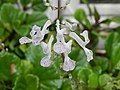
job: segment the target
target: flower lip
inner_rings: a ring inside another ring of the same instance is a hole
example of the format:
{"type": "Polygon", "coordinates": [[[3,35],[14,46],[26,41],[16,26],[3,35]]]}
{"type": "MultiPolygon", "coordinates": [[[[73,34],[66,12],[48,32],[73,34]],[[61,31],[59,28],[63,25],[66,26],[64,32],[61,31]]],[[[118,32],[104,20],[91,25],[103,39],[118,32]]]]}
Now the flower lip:
{"type": "Polygon", "coordinates": [[[72,60],[69,58],[67,53],[66,52],[64,61],[63,66],[63,70],[69,72],[67,71],[72,71],[75,67],[75,65],[76,61],[72,60]]]}
{"type": "Polygon", "coordinates": [[[32,40],[27,37],[23,37],[19,39],[20,44],[24,44],[28,43],[32,42],[30,41],[32,40]]]}
{"type": "Polygon", "coordinates": [[[40,65],[44,67],[49,67],[51,65],[52,61],[51,61],[49,56],[44,56],[46,57],[42,58],[41,62],[40,60],[40,65]]]}

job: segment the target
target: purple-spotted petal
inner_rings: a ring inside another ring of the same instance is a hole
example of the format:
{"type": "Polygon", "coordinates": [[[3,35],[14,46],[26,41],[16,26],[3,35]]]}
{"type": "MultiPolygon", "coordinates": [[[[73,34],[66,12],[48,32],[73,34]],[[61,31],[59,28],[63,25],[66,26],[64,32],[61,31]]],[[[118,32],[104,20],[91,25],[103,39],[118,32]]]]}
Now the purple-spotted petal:
{"type": "Polygon", "coordinates": [[[51,64],[52,63],[49,56],[45,56],[45,58],[44,56],[40,62],[40,65],[44,67],[49,67],[51,64]]]}
{"type": "Polygon", "coordinates": [[[40,44],[43,39],[44,38],[38,37],[33,37],[32,40],[33,45],[36,45],[34,46],[39,45],[40,45],[40,44]]]}
{"type": "Polygon", "coordinates": [[[75,63],[77,63],[73,60],[71,60],[68,56],[66,57],[65,58],[63,65],[63,70],[69,72],[67,71],[72,71],[75,67],[75,63]]]}
{"type": "Polygon", "coordinates": [[[65,45],[61,42],[56,42],[53,47],[54,51],[59,54],[63,53],[67,50],[66,49],[65,45]]]}

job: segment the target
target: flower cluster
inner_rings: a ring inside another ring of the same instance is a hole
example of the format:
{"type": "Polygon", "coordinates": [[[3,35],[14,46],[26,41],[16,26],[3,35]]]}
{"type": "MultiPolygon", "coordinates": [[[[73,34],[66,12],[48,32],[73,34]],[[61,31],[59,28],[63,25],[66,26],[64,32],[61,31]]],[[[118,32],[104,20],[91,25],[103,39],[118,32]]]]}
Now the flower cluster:
{"type": "MultiPolygon", "coordinates": [[[[87,58],[87,60],[88,62],[93,59],[93,55],[92,51],[85,47],[90,41],[88,37],[88,32],[86,31],[82,32],[84,33],[79,34],[85,38],[85,41],[80,38],[76,33],[65,28],[60,29],[60,22],[58,19],[56,22],[56,33],[57,31],[56,40],[57,40],[55,44],[54,42],[53,49],[57,54],[63,54],[64,56],[63,70],[66,71],[70,71],[74,69],[75,67],[75,61],[70,59],[68,55],[71,52],[72,40],[69,40],[67,43],[65,40],[64,35],[68,35],[74,39],[84,50],[86,54],[87,58]]],[[[48,28],[51,24],[50,20],[48,20],[45,24],[41,30],[41,27],[40,27],[36,25],[34,25],[30,33],[31,39],[27,37],[23,37],[18,41],[22,44],[24,44],[32,42],[34,46],[38,45],[42,45],[41,46],[43,49],[43,51],[45,55],[40,62],[41,66],[45,67],[49,67],[52,63],[51,58],[52,43],[54,39],[53,35],[52,34],[48,42],[49,43],[45,43],[43,40],[45,35],[49,33],[48,28]]]]}
{"type": "MultiPolygon", "coordinates": [[[[81,47],[82,47],[85,52],[86,56],[87,56],[87,60],[88,62],[93,59],[93,52],[87,48],[86,47],[86,46],[90,41],[88,37],[88,31],[86,30],[79,34],[84,37],[85,40],[83,40],[79,37],[80,36],[76,34],[74,30],[75,24],[71,24],[68,22],[64,20],[61,25],[59,20],[56,20],[56,39],[57,41],[53,44],[54,37],[52,34],[51,36],[47,44],[46,42],[45,44],[44,40],[44,36],[49,33],[48,27],[53,23],[49,20],[44,24],[43,28],[40,27],[36,25],[34,25],[30,33],[31,38],[25,37],[20,38],[19,41],[22,44],[31,43],[32,41],[32,44],[36,46],[36,45],[40,45],[42,47],[43,51],[43,52],[45,55],[42,59],[41,61],[40,59],[40,65],[44,67],[49,67],[52,63],[51,57],[52,53],[52,48],[54,52],[58,54],[62,54],[64,58],[63,66],[62,67],[64,71],[70,71],[74,69],[75,67],[75,63],[77,62],[73,60],[68,56],[71,51],[72,47],[72,40],[69,40],[67,43],[65,40],[65,35],[67,35],[74,39],[79,45],[81,47]],[[62,27],[60,26],[65,25],[62,27]]],[[[47,5],[52,7],[52,8],[56,9],[58,8],[57,6],[59,5],[57,5],[52,6],[52,5],[54,4],[52,4],[54,0],[50,0],[52,1],[49,3],[48,4],[46,0],[44,0],[47,5]]],[[[69,2],[71,0],[63,0],[62,2],[62,6],[60,7],[65,7],[69,2]]],[[[58,0],[55,0],[56,1],[58,0]]]]}

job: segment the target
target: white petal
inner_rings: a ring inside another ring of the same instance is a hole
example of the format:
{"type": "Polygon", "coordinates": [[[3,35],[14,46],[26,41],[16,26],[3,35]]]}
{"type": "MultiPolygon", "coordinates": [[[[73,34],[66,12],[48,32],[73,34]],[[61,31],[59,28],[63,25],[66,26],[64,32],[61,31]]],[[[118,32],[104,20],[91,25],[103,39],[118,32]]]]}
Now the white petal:
{"type": "Polygon", "coordinates": [[[90,50],[86,48],[83,48],[87,57],[87,61],[90,62],[91,59],[92,61],[93,57],[93,52],[90,50]]]}
{"type": "Polygon", "coordinates": [[[49,67],[51,65],[51,61],[49,56],[45,56],[40,62],[40,65],[44,67],[49,67]]]}
{"type": "Polygon", "coordinates": [[[85,43],[75,32],[70,32],[69,36],[76,40],[77,43],[82,47],[84,47],[86,45],[86,41],[85,43]]]}
{"type": "Polygon", "coordinates": [[[65,58],[63,65],[63,70],[66,71],[72,71],[75,67],[75,63],[77,63],[73,60],[71,60],[68,56],[66,57],[65,58]]]}
{"type": "Polygon", "coordinates": [[[71,52],[72,40],[71,40],[67,42],[66,45],[66,52],[69,53],[71,52]]]}
{"type": "Polygon", "coordinates": [[[28,43],[32,42],[30,41],[32,40],[27,37],[23,37],[19,39],[20,44],[24,44],[28,43]]]}
{"type": "Polygon", "coordinates": [[[86,44],[88,44],[90,41],[88,37],[88,31],[84,30],[86,31],[83,31],[80,35],[84,37],[85,39],[86,44]]]}
{"type": "Polygon", "coordinates": [[[31,37],[32,37],[37,34],[41,31],[41,27],[40,27],[36,25],[34,25],[31,32],[30,33],[31,37]]]}
{"type": "Polygon", "coordinates": [[[47,28],[52,24],[50,20],[46,21],[46,22],[43,27],[42,30],[43,33],[45,34],[49,33],[48,32],[47,28]]]}
{"type": "Polygon", "coordinates": [[[54,39],[53,35],[51,35],[51,36],[48,43],[49,50],[51,51],[52,43],[54,39]]]}
{"type": "Polygon", "coordinates": [[[41,46],[43,50],[43,51],[44,54],[48,54],[49,53],[49,49],[48,45],[44,42],[41,42],[41,46]]]}
{"type": "Polygon", "coordinates": [[[50,5],[54,7],[58,7],[58,0],[50,0],[50,5]]]}
{"type": "Polygon", "coordinates": [[[76,33],[72,32],[70,34],[71,37],[76,40],[76,41],[84,50],[86,54],[87,57],[87,60],[88,62],[93,59],[93,52],[85,47],[88,42],[88,40],[86,40],[86,39],[88,39],[88,35],[84,33],[87,33],[87,32],[85,32],[83,33],[83,36],[87,36],[87,37],[85,38],[86,41],[84,42],[76,33]]]}
{"type": "Polygon", "coordinates": [[[51,55],[51,48],[53,40],[54,40],[53,35],[52,35],[49,40],[48,44],[44,43],[46,42],[41,42],[41,46],[43,50],[43,53],[49,55],[51,55]]]}

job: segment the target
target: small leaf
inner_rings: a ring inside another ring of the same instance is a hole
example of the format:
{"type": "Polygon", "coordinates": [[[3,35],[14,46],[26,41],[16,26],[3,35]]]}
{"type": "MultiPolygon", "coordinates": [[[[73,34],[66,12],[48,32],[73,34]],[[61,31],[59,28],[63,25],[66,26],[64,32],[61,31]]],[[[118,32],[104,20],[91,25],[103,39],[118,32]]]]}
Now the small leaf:
{"type": "Polygon", "coordinates": [[[23,59],[17,68],[17,73],[18,73],[24,76],[25,75],[31,73],[33,69],[33,66],[30,61],[24,60],[23,59]]]}
{"type": "Polygon", "coordinates": [[[92,72],[92,70],[87,68],[81,68],[83,69],[79,70],[78,77],[78,79],[85,82],[86,83],[87,83],[89,76],[92,72]]]}
{"type": "MultiPolygon", "coordinates": [[[[13,68],[11,66],[13,63],[16,67],[19,63],[19,59],[20,60],[16,55],[8,53],[9,52],[0,52],[0,80],[11,80],[12,78],[13,73],[12,72],[13,68]]],[[[14,67],[14,69],[15,69],[15,68],[14,67]]],[[[15,73],[15,72],[14,71],[14,73],[15,73]]]]}
{"type": "Polygon", "coordinates": [[[94,73],[91,73],[89,76],[88,83],[88,87],[93,88],[97,88],[98,86],[98,75],[94,73]]]}
{"type": "Polygon", "coordinates": [[[39,63],[40,61],[43,57],[44,56],[41,46],[37,45],[39,46],[35,46],[31,45],[31,47],[30,45],[26,51],[26,55],[25,53],[27,60],[29,60],[31,62],[36,65],[41,65],[39,63]]]}
{"type": "Polygon", "coordinates": [[[120,60],[120,50],[119,52],[120,48],[120,43],[118,44],[115,46],[114,46],[111,57],[111,62],[113,68],[120,60]]]}
{"type": "Polygon", "coordinates": [[[1,15],[0,13],[1,20],[5,28],[8,28],[6,29],[11,30],[15,27],[17,27],[23,23],[26,17],[26,14],[18,10],[11,4],[3,4],[1,8],[1,15]]]}
{"type": "Polygon", "coordinates": [[[72,87],[72,85],[71,80],[64,79],[63,82],[61,89],[62,90],[73,90],[72,87]]]}
{"type": "Polygon", "coordinates": [[[120,59],[119,62],[116,64],[115,69],[116,69],[120,70],[120,59]]]}
{"type": "Polygon", "coordinates": [[[33,12],[32,14],[27,16],[27,20],[26,23],[30,25],[34,25],[43,26],[47,19],[47,17],[45,16],[46,15],[41,12],[33,12]]]}
{"type": "Polygon", "coordinates": [[[104,75],[100,75],[99,78],[99,85],[102,87],[106,85],[108,83],[112,81],[111,75],[110,77],[108,74],[102,74],[104,75]]]}
{"type": "Polygon", "coordinates": [[[40,82],[40,90],[57,90],[61,88],[62,84],[62,80],[57,79],[59,80],[55,79],[57,80],[47,80],[40,82]]]}
{"type": "Polygon", "coordinates": [[[94,16],[96,23],[98,23],[100,19],[100,16],[95,6],[94,8],[94,16]]]}
{"type": "Polygon", "coordinates": [[[25,36],[29,34],[30,28],[27,26],[21,26],[20,28],[16,28],[15,31],[16,31],[18,35],[25,36]]]}
{"type": "Polygon", "coordinates": [[[38,90],[39,84],[39,78],[37,76],[30,74],[27,75],[23,77],[24,76],[21,76],[17,77],[16,81],[15,82],[15,86],[14,84],[13,90],[38,90]]]}
{"type": "Polygon", "coordinates": [[[107,70],[108,66],[108,59],[104,57],[95,57],[95,60],[93,60],[95,64],[94,67],[95,65],[100,67],[102,70],[103,71],[107,70]]]}

